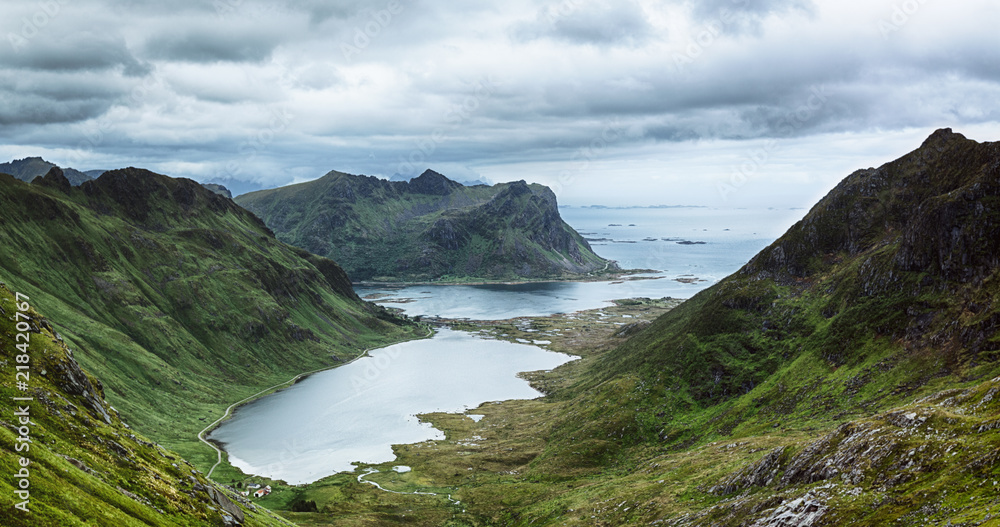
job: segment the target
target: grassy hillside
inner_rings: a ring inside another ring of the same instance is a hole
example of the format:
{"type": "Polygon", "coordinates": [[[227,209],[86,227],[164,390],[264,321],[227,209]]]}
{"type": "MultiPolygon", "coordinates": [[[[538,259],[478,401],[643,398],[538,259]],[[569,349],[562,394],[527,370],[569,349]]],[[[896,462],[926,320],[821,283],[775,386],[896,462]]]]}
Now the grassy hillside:
{"type": "MultiPolygon", "coordinates": [[[[878,168],[859,171],[847,178],[784,235],[735,274],[664,315],[611,351],[581,349],[584,362],[532,377],[537,383],[557,387],[543,400],[486,404],[475,411],[487,416],[477,423],[463,416],[433,414],[425,418],[446,430],[447,440],[399,447],[394,465],[412,466],[413,471],[396,475],[386,463],[372,479],[395,491],[448,492],[461,506],[435,498],[450,525],[671,525],[675,526],[1000,525],[1000,278],[1000,143],[979,143],[942,129],[911,154],[878,168]]],[[[343,517],[350,504],[337,496],[363,496],[360,485],[334,478],[300,493],[331,517],[343,517]]],[[[531,333],[529,338],[561,339],[563,333],[531,333]]],[[[597,331],[589,321],[581,330],[593,336],[597,331]]],[[[519,337],[505,326],[497,331],[519,337]]]]}
{"type": "Polygon", "coordinates": [[[281,240],[340,262],[354,281],[498,280],[552,278],[571,278],[617,270],[617,266],[595,255],[587,242],[560,218],[554,194],[546,187],[517,182],[492,186],[480,185],[466,187],[430,170],[409,182],[391,182],[376,178],[332,172],[316,181],[241,195],[236,201],[262,218],[281,240]]]}
{"type": "MultiPolygon", "coordinates": [[[[924,490],[945,472],[968,484],[979,472],[1000,475],[996,460],[984,460],[969,466],[931,463],[931,455],[908,454],[921,469],[886,483],[898,474],[900,425],[879,431],[877,423],[916,411],[915,400],[946,389],[962,398],[926,408],[941,414],[967,415],[971,428],[945,417],[936,430],[946,429],[955,446],[993,446],[998,439],[988,426],[997,410],[990,404],[997,382],[983,382],[1000,374],[1000,152],[1000,143],[979,144],[949,130],[939,130],[914,152],[880,168],[858,171],[847,178],[811,210],[807,216],[737,273],[667,314],[617,350],[595,362],[591,376],[580,384],[575,410],[559,419],[552,440],[612,441],[611,452],[650,448],[683,450],[712,441],[775,436],[775,430],[831,430],[828,437],[803,450],[805,438],[786,442],[788,449],[766,469],[774,474],[749,481],[768,488],[762,496],[771,496],[790,484],[851,483],[867,494],[917,480],[901,492],[924,490]],[[866,445],[889,445],[881,460],[836,455],[840,443],[858,441],[862,430],[866,445]],[[977,404],[963,405],[978,396],[977,404]]],[[[861,507],[846,516],[877,526],[919,510],[921,501],[911,494],[908,502],[884,518],[861,507]]],[[[734,512],[712,523],[737,525],[747,517],[734,512]]],[[[734,507],[752,517],[750,503],[734,507]]]]}
{"type": "Polygon", "coordinates": [[[421,335],[425,332],[357,298],[342,270],[333,262],[280,243],[255,216],[195,183],[132,168],[110,172],[74,188],[56,169],[30,185],[0,174],[0,246],[0,277],[26,295],[56,321],[55,329],[74,351],[81,365],[105,383],[107,398],[130,424],[205,469],[215,461],[215,453],[195,439],[199,430],[216,419],[229,404],[301,372],[337,365],[369,347],[421,335]]]}
{"type": "Polygon", "coordinates": [[[227,515],[232,525],[237,519],[245,526],[285,525],[266,511],[239,501],[238,497],[217,488],[179,456],[146,439],[142,433],[131,430],[120,419],[117,411],[104,400],[104,389],[100,381],[82,370],[50,321],[33,309],[35,298],[16,295],[6,284],[0,284],[0,347],[4,352],[1,362],[0,394],[5,402],[0,432],[6,451],[0,458],[0,497],[2,524],[11,527],[27,526],[60,527],[92,525],[163,526],[225,525],[227,515]],[[24,366],[22,377],[16,377],[16,366],[24,366]],[[14,397],[33,399],[29,401],[13,401],[14,397]],[[18,356],[28,356],[28,361],[18,360],[18,356]]]}

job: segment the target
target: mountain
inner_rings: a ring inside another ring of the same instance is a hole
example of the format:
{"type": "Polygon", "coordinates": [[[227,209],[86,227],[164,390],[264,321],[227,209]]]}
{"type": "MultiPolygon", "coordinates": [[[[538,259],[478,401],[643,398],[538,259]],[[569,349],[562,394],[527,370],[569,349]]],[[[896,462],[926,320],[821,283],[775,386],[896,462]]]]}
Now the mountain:
{"type": "Polygon", "coordinates": [[[232,194],[229,189],[222,185],[218,184],[206,183],[201,184],[207,189],[219,195],[232,199],[232,194]]]}
{"type": "MultiPolygon", "coordinates": [[[[666,371],[686,372],[676,379],[686,385],[694,402],[715,405],[754,390],[767,401],[786,397],[761,387],[805,355],[821,362],[839,376],[861,365],[888,359],[898,394],[914,393],[940,377],[969,378],[993,374],[1000,349],[996,333],[1000,323],[996,298],[996,277],[1000,264],[1000,143],[979,144],[949,130],[938,130],[915,152],[881,167],[857,171],[832,190],[804,218],[735,274],[686,303],[609,359],[616,370],[642,371],[662,377],[666,371]]],[[[830,404],[843,411],[858,410],[845,399],[830,404]]]]}
{"type": "Polygon", "coordinates": [[[978,143],[944,128],[931,135],[918,150],[881,167],[857,171],[839,184],[790,230],[734,274],[673,310],[593,366],[592,377],[578,388],[589,412],[562,423],[562,430],[578,437],[603,437],[613,427],[622,445],[654,445],[660,449],[686,449],[713,441],[766,440],[775,450],[705,488],[728,499],[675,525],[811,525],[798,510],[798,523],[765,523],[769,515],[798,498],[813,503],[812,512],[837,511],[835,525],[885,525],[892,521],[925,516],[952,517],[941,507],[954,506],[973,517],[986,515],[979,478],[1000,475],[998,420],[1000,411],[992,396],[1000,390],[1000,176],[1000,143],[978,143]],[[891,508],[869,506],[887,492],[892,498],[891,508]],[[841,491],[814,492],[819,483],[841,487],[841,491]],[[944,456],[959,447],[962,455],[946,462],[944,456]],[[777,431],[798,430],[784,438],[777,431]],[[802,434],[809,430],[826,430],[823,434],[802,434]]]}
{"type": "Polygon", "coordinates": [[[27,386],[17,386],[13,367],[0,380],[0,392],[6,402],[19,397],[32,400],[14,401],[4,416],[0,434],[11,451],[0,458],[0,468],[7,477],[0,479],[0,492],[4,497],[4,526],[140,525],[161,526],[200,525],[284,525],[231,491],[218,487],[176,454],[147,439],[143,434],[130,429],[106,400],[102,383],[82,369],[51,321],[41,316],[33,307],[36,301],[0,282],[0,344],[11,361],[22,355],[28,359],[15,361],[25,368],[18,380],[27,386]]]}
{"type": "MultiPolygon", "coordinates": [[[[453,180],[465,186],[474,186],[481,185],[490,186],[490,183],[481,178],[476,180],[453,180]]],[[[408,182],[420,176],[405,176],[397,173],[389,178],[389,181],[396,182],[408,182]]]]}
{"type": "MultiPolygon", "coordinates": [[[[37,177],[45,175],[52,168],[58,166],[39,157],[30,157],[19,160],[15,160],[11,162],[0,164],[0,173],[4,173],[12,175],[18,179],[29,183],[37,177]]],[[[83,172],[70,168],[65,168],[63,171],[64,175],[72,186],[78,186],[84,182],[93,179],[92,171],[83,172]]]]}
{"type": "Polygon", "coordinates": [[[358,298],[342,269],[331,261],[281,243],[256,216],[189,179],[176,179],[135,168],[108,171],[99,178],[74,188],[56,167],[30,185],[0,174],[0,278],[32,299],[33,305],[51,315],[55,329],[75,352],[76,360],[104,383],[107,399],[131,425],[206,470],[217,454],[197,440],[198,431],[221,416],[227,405],[304,372],[337,365],[368,348],[422,335],[424,330],[358,298]]]}
{"type": "Polygon", "coordinates": [[[460,461],[423,464],[431,448],[408,449],[395,463],[414,467],[432,488],[459,487],[454,495],[481,525],[639,525],[740,527],[931,525],[999,525],[1000,454],[1000,143],[979,143],[947,129],[936,131],[915,151],[878,168],[860,170],[848,176],[782,236],[733,275],[671,310],[610,352],[583,350],[583,363],[553,371],[559,388],[542,401],[484,405],[482,426],[432,415],[434,423],[452,424],[441,447],[462,456],[460,461]]]}
{"type": "Polygon", "coordinates": [[[496,280],[580,277],[589,273],[617,270],[616,265],[595,255],[587,242],[561,219],[554,193],[546,187],[521,181],[496,185],[467,187],[431,170],[408,182],[391,182],[377,178],[332,172],[313,182],[241,195],[235,201],[261,217],[282,241],[338,261],[353,280],[408,281],[481,279],[496,280]]]}

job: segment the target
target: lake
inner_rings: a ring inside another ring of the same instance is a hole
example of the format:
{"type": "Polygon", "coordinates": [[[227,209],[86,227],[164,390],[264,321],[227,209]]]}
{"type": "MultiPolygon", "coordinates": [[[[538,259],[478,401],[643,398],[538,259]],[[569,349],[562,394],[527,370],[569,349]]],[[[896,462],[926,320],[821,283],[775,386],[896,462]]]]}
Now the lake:
{"type": "Polygon", "coordinates": [[[359,295],[382,305],[399,308],[409,315],[433,316],[479,320],[497,320],[525,316],[540,316],[606,307],[615,299],[638,297],[688,298],[736,271],[758,252],[776,239],[806,212],[800,209],[715,209],[694,207],[619,209],[572,207],[559,209],[564,220],[585,237],[599,256],[618,261],[622,268],[655,270],[651,280],[630,280],[622,282],[560,282],[507,285],[427,285],[399,287],[355,287],[359,295]]]}
{"type": "Polygon", "coordinates": [[[390,446],[443,438],[443,434],[427,424],[418,422],[414,415],[431,412],[461,412],[489,401],[536,398],[542,395],[515,374],[525,371],[550,370],[575,358],[568,355],[546,351],[535,346],[484,339],[465,332],[440,329],[432,339],[408,342],[373,351],[368,356],[341,367],[312,375],[289,388],[239,408],[231,418],[211,433],[209,438],[224,444],[231,464],[247,473],[283,480],[291,484],[309,483],[341,471],[353,471],[352,462],[380,463],[395,459],[390,446]]]}
{"type": "MultiPolygon", "coordinates": [[[[484,339],[465,333],[442,328],[431,340],[404,343],[382,349],[343,367],[316,374],[287,389],[238,409],[233,418],[216,429],[209,438],[224,443],[231,463],[246,472],[300,484],[312,482],[337,472],[354,470],[353,462],[380,463],[395,459],[390,446],[444,438],[442,433],[415,419],[417,414],[439,411],[461,412],[487,401],[534,398],[542,395],[516,376],[517,372],[553,369],[573,358],[531,346],[484,339]]],[[[646,280],[578,283],[566,282],[470,286],[357,287],[357,292],[382,304],[401,308],[408,314],[487,320],[566,313],[608,306],[613,299],[637,297],[688,298],[734,272],[786,230],[805,213],[801,210],[769,210],[686,208],[617,209],[594,208],[562,208],[563,219],[589,240],[598,255],[618,261],[623,268],[652,269],[646,280]]]]}

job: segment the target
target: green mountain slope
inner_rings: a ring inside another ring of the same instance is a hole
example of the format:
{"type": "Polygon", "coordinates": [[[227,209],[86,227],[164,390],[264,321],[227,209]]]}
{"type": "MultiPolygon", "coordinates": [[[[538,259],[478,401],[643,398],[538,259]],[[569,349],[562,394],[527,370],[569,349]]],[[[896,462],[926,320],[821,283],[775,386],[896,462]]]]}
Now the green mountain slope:
{"type": "MultiPolygon", "coordinates": [[[[557,389],[544,400],[484,405],[475,411],[487,415],[479,422],[436,414],[427,418],[447,431],[447,441],[398,449],[397,464],[414,467],[407,486],[398,482],[390,489],[451,488],[467,513],[459,518],[465,525],[637,525],[763,527],[926,525],[1000,525],[1000,250],[1000,143],[978,143],[948,130],[938,130],[918,150],[879,168],[858,171],[844,180],[791,229],[738,272],[672,310],[610,352],[584,350],[582,364],[566,366],[541,379],[557,389]]],[[[336,507],[318,487],[304,495],[332,511],[336,507]]]]}
{"type": "MultiPolygon", "coordinates": [[[[880,168],[857,171],[837,186],[798,223],[737,273],[678,307],[596,363],[573,412],[566,416],[555,437],[615,438],[617,447],[683,449],[713,441],[774,435],[775,430],[826,430],[843,424],[826,439],[803,450],[802,439],[786,441],[788,449],[754,483],[770,488],[761,500],[740,506],[717,525],[737,525],[787,484],[852,483],[865,493],[912,482],[904,491],[922,492],[946,471],[954,471],[965,484],[974,473],[1000,475],[996,459],[972,468],[931,461],[931,455],[908,454],[920,469],[892,481],[904,442],[884,434],[899,434],[900,424],[878,433],[878,420],[901,420],[876,414],[894,408],[917,409],[914,400],[944,389],[962,397],[932,410],[955,445],[996,445],[1000,438],[986,426],[987,436],[975,432],[998,416],[992,397],[998,382],[978,384],[1000,372],[1000,143],[978,143],[948,130],[938,130],[917,150],[880,168]],[[870,431],[865,445],[889,444],[881,459],[833,455],[839,443],[856,441],[861,429],[870,431]],[[972,429],[941,416],[954,413],[968,415],[972,429]],[[976,412],[953,409],[974,399],[976,412]],[[834,468],[822,469],[824,459],[834,468]]],[[[920,507],[920,500],[908,492],[908,502],[884,518],[861,508],[850,511],[855,522],[903,518],[920,507]]]]}
{"type": "Polygon", "coordinates": [[[868,403],[880,406],[903,402],[912,394],[961,379],[993,375],[1000,352],[997,273],[1000,268],[1000,144],[980,144],[944,129],[931,136],[919,150],[879,168],[859,171],[844,180],[783,236],[751,260],[743,269],[661,319],[613,355],[603,364],[605,378],[624,372],[640,372],[664,385],[677,385],[692,405],[711,406],[754,392],[759,409],[785,415],[795,401],[777,385],[802,382],[803,372],[827,382],[811,391],[827,412],[863,413],[868,403]],[[845,381],[869,367],[875,368],[847,385],[831,381],[845,381]]]}
{"type": "Polygon", "coordinates": [[[261,217],[282,241],[338,261],[353,280],[405,281],[480,279],[494,280],[580,277],[589,273],[618,270],[614,263],[599,258],[584,239],[560,219],[555,195],[546,187],[521,181],[491,186],[481,185],[466,187],[430,170],[409,182],[396,182],[332,172],[316,181],[241,195],[235,201],[261,217]]]}
{"type": "MultiPolygon", "coordinates": [[[[18,179],[29,183],[37,177],[43,176],[48,173],[51,169],[58,166],[53,163],[46,161],[40,157],[29,157],[22,159],[0,164],[0,173],[4,173],[12,175],[18,179]]],[[[95,178],[88,172],[83,172],[70,168],[64,168],[63,173],[72,186],[78,186],[84,182],[95,178]]]]}
{"type": "Polygon", "coordinates": [[[52,316],[58,332],[75,351],[80,364],[104,382],[108,399],[134,427],[206,469],[215,461],[215,453],[197,441],[197,432],[220,416],[227,405],[300,373],[336,365],[369,347],[421,335],[425,332],[356,297],[344,272],[333,262],[279,242],[256,216],[194,182],[131,168],[107,172],[98,179],[73,188],[56,168],[30,185],[0,174],[0,276],[52,316]]]}
{"type": "Polygon", "coordinates": [[[4,351],[0,392],[5,402],[0,431],[6,451],[0,458],[0,497],[2,525],[58,527],[92,525],[151,526],[219,525],[240,523],[247,526],[283,525],[265,511],[248,504],[233,493],[217,488],[187,462],[128,428],[104,399],[103,384],[83,371],[51,323],[32,308],[34,299],[13,293],[6,284],[0,284],[0,346],[4,351]]]}

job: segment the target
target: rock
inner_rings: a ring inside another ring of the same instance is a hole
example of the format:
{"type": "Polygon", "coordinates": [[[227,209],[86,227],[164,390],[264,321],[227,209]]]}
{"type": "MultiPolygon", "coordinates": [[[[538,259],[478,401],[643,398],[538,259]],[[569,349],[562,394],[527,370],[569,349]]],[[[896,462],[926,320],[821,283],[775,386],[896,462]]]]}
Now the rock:
{"type": "Polygon", "coordinates": [[[232,525],[241,525],[245,520],[245,516],[241,508],[233,502],[223,493],[213,486],[208,486],[205,491],[211,500],[223,510],[230,515],[234,522],[232,525]]]}
{"type": "Polygon", "coordinates": [[[72,187],[70,182],[64,174],[63,170],[58,167],[53,167],[43,176],[36,177],[32,182],[32,184],[40,185],[59,190],[67,194],[71,191],[72,187]]]}
{"type": "Polygon", "coordinates": [[[81,396],[84,400],[85,405],[108,424],[112,423],[111,416],[102,401],[103,397],[98,398],[99,392],[84,373],[77,362],[73,358],[68,358],[56,365],[57,372],[55,380],[55,384],[67,394],[81,396]]]}
{"type": "Polygon", "coordinates": [[[759,461],[735,472],[730,476],[708,491],[713,494],[720,495],[731,494],[754,486],[761,487],[770,485],[780,474],[787,449],[786,447],[778,447],[767,454],[759,461]]]}
{"type": "Polygon", "coordinates": [[[808,495],[780,505],[768,516],[753,523],[750,527],[810,527],[817,524],[828,508],[824,503],[808,495]]]}
{"type": "Polygon", "coordinates": [[[67,456],[62,456],[72,465],[77,468],[83,471],[89,473],[94,472],[82,462],[74,458],[67,456]]]}
{"type": "Polygon", "coordinates": [[[219,195],[232,199],[232,195],[231,191],[224,186],[219,184],[204,183],[202,186],[211,191],[219,195]]]}

